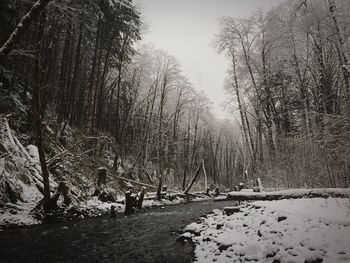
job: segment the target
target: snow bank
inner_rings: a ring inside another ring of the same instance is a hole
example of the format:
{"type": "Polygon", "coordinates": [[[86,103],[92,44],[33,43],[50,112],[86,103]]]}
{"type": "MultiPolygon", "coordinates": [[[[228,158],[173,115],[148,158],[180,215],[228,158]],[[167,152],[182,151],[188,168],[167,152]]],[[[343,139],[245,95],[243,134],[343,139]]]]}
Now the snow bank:
{"type": "MultiPolygon", "coordinates": [[[[112,202],[104,202],[100,201],[97,197],[93,197],[93,198],[86,201],[81,202],[77,208],[78,210],[87,216],[92,217],[100,216],[106,214],[110,213],[111,207],[112,205],[115,206],[115,212],[120,213],[124,212],[125,206],[119,202],[118,203],[112,202]]],[[[183,199],[175,198],[177,199],[172,200],[172,201],[165,199],[158,201],[160,200],[144,200],[143,203],[143,207],[161,206],[166,205],[175,204],[183,202],[183,199]]],[[[119,199],[122,200],[124,199],[119,199]]]]}
{"type": "Polygon", "coordinates": [[[350,199],[342,198],[330,198],[326,199],[322,198],[306,199],[305,201],[304,199],[285,200],[281,200],[272,202],[270,201],[256,201],[252,203],[254,206],[263,207],[276,211],[280,211],[283,212],[321,220],[321,221],[326,222],[348,225],[350,226],[350,199]]]}
{"type": "Polygon", "coordinates": [[[86,216],[93,217],[100,216],[105,214],[110,213],[112,204],[115,208],[115,212],[120,212],[124,211],[124,205],[118,203],[108,202],[104,202],[100,201],[97,197],[93,197],[93,198],[86,201],[81,202],[77,208],[80,212],[81,212],[86,216]]]}
{"type": "Polygon", "coordinates": [[[331,263],[340,262],[350,262],[350,252],[349,248],[350,238],[350,200],[343,198],[332,198],[326,199],[314,198],[312,199],[268,201],[259,201],[240,207],[240,211],[229,216],[222,211],[211,214],[206,218],[202,218],[202,223],[195,227],[201,232],[196,235],[192,234],[192,238],[196,245],[195,252],[197,262],[247,262],[251,261],[264,262],[327,262],[331,263]]]}
{"type": "Polygon", "coordinates": [[[27,204],[28,203],[21,203],[19,204],[18,205],[18,211],[11,209],[9,209],[5,211],[0,212],[0,226],[5,225],[19,225],[17,226],[33,225],[41,223],[41,221],[36,219],[33,214],[30,213],[33,207],[32,206],[27,204]]]}

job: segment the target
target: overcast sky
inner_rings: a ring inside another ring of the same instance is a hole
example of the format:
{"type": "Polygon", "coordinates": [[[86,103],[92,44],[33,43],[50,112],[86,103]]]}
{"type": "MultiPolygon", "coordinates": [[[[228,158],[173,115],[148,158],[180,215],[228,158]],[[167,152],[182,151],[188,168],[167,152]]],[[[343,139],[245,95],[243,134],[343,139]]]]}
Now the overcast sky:
{"type": "Polygon", "coordinates": [[[228,62],[224,56],[218,54],[214,48],[210,45],[218,31],[218,27],[217,18],[222,16],[247,17],[258,8],[266,9],[277,4],[284,0],[135,0],[141,10],[143,21],[147,24],[148,28],[146,32],[143,36],[143,42],[147,43],[151,43],[157,48],[164,49],[177,58],[180,63],[184,75],[188,77],[197,90],[204,90],[207,95],[213,102],[213,111],[216,116],[220,118],[224,117],[225,115],[220,105],[224,102],[225,98],[223,87],[228,62]]]}

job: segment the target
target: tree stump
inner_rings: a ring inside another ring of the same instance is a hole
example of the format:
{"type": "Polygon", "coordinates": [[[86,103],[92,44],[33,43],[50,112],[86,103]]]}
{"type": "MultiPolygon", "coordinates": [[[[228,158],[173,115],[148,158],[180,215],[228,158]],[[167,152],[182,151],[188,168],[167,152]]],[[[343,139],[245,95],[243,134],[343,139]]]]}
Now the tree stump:
{"type": "Polygon", "coordinates": [[[159,179],[159,181],[157,191],[157,200],[161,200],[161,192],[162,188],[163,176],[165,174],[162,174],[159,179]]]}
{"type": "Polygon", "coordinates": [[[115,202],[115,198],[110,190],[107,189],[106,185],[107,173],[107,169],[104,167],[100,167],[99,169],[98,167],[97,177],[96,175],[95,189],[93,195],[94,196],[98,196],[98,199],[103,202],[115,202]]]}
{"type": "Polygon", "coordinates": [[[71,204],[72,200],[72,198],[70,196],[70,189],[66,182],[65,181],[61,181],[59,184],[56,192],[55,195],[48,200],[41,200],[37,206],[38,209],[41,205],[44,211],[44,212],[48,212],[59,209],[59,207],[57,204],[57,202],[59,198],[61,195],[62,194],[64,199],[63,202],[63,203],[65,206],[69,206],[71,204]]]}
{"type": "Polygon", "coordinates": [[[256,184],[258,191],[259,192],[263,192],[263,188],[262,183],[260,178],[257,178],[256,180],[256,184]]]}
{"type": "Polygon", "coordinates": [[[137,206],[140,210],[142,207],[142,205],[146,191],[146,188],[144,187],[142,187],[141,191],[140,191],[138,200],[137,201],[137,206]]]}
{"type": "Polygon", "coordinates": [[[216,187],[215,190],[214,195],[215,197],[219,196],[220,192],[219,187],[216,187]]]}
{"type": "Polygon", "coordinates": [[[261,192],[263,191],[263,187],[261,181],[260,177],[259,179],[258,177],[255,181],[255,187],[253,187],[253,191],[256,192],[261,192]]]}
{"type": "Polygon", "coordinates": [[[104,186],[106,185],[107,169],[105,167],[102,167],[98,168],[96,183],[96,189],[100,191],[101,191],[104,186]]]}
{"type": "Polygon", "coordinates": [[[136,206],[137,208],[137,197],[135,196],[133,196],[131,191],[127,191],[126,193],[125,191],[125,214],[133,214],[135,211],[136,206]]]}
{"type": "Polygon", "coordinates": [[[206,194],[207,196],[211,196],[210,193],[210,187],[207,187],[206,190],[206,194]]]}
{"type": "Polygon", "coordinates": [[[115,218],[116,216],[115,206],[113,204],[111,207],[111,218],[115,218]]]}
{"type": "Polygon", "coordinates": [[[63,204],[67,206],[69,206],[72,200],[70,196],[70,189],[66,182],[65,181],[61,181],[59,184],[58,188],[58,192],[62,194],[64,198],[63,204]]]}

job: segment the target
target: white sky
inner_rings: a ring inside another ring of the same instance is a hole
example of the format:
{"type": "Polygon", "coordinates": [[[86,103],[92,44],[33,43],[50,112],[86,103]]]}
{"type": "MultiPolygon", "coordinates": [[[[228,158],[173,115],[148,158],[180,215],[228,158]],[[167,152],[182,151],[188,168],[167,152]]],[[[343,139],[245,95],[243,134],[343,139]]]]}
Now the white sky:
{"type": "Polygon", "coordinates": [[[210,45],[215,36],[218,32],[218,27],[217,18],[222,16],[247,17],[258,8],[268,8],[282,2],[284,0],[136,0],[135,2],[140,7],[143,21],[147,24],[148,28],[147,32],[143,36],[143,42],[147,43],[151,43],[157,48],[164,49],[177,58],[180,63],[184,75],[190,79],[197,90],[204,90],[207,95],[213,102],[213,113],[220,118],[226,117],[221,105],[225,100],[225,95],[223,87],[228,63],[224,55],[219,55],[214,48],[210,45]]]}

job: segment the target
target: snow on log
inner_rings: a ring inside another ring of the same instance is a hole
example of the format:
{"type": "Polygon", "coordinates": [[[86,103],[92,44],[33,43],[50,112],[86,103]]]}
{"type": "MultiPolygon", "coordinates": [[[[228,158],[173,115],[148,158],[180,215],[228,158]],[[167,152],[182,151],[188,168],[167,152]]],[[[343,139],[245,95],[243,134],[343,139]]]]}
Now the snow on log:
{"type": "Polygon", "coordinates": [[[227,197],[228,200],[240,201],[257,200],[274,200],[287,199],[310,198],[315,198],[320,197],[324,198],[331,197],[350,197],[350,189],[330,188],[323,188],[321,189],[294,189],[286,190],[271,192],[230,192],[227,197]]]}

